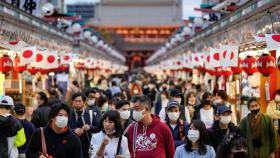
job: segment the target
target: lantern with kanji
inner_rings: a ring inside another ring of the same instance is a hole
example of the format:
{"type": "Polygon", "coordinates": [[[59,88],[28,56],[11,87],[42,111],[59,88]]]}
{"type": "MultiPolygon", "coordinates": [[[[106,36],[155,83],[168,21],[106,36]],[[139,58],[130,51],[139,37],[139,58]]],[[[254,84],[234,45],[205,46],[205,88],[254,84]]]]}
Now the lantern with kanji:
{"type": "Polygon", "coordinates": [[[10,57],[6,55],[4,55],[4,56],[0,58],[0,72],[5,73],[6,73],[12,70],[13,67],[13,63],[10,57]]]}
{"type": "Polygon", "coordinates": [[[20,65],[20,58],[17,56],[14,61],[14,70],[18,72],[18,73],[22,73],[23,72],[27,69],[27,65],[21,66],[20,65]]]}
{"type": "Polygon", "coordinates": [[[238,58],[238,66],[234,67],[231,67],[232,72],[235,74],[240,74],[243,70],[242,65],[241,67],[241,63],[244,61],[240,58],[238,58]]]}
{"type": "Polygon", "coordinates": [[[280,55],[277,60],[277,64],[279,71],[280,69],[280,55]]]}
{"type": "Polygon", "coordinates": [[[258,71],[256,63],[257,62],[256,58],[255,58],[251,56],[247,56],[243,61],[241,65],[244,71],[245,72],[249,75],[251,75],[256,72],[258,71]]]}
{"type": "Polygon", "coordinates": [[[265,76],[269,76],[269,74],[273,73],[275,70],[275,58],[271,56],[268,54],[265,54],[261,55],[258,59],[257,64],[257,68],[261,74],[262,73],[265,76]]]}

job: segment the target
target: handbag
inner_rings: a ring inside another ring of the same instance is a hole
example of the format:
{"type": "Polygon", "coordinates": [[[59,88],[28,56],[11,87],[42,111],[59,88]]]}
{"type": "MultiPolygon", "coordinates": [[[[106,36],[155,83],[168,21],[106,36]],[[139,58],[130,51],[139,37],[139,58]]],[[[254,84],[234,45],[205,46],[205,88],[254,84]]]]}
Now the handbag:
{"type": "Polygon", "coordinates": [[[53,156],[49,156],[47,153],[47,150],[45,138],[44,131],[42,127],[40,127],[41,135],[42,150],[42,155],[43,155],[48,158],[53,158],[53,156]]]}

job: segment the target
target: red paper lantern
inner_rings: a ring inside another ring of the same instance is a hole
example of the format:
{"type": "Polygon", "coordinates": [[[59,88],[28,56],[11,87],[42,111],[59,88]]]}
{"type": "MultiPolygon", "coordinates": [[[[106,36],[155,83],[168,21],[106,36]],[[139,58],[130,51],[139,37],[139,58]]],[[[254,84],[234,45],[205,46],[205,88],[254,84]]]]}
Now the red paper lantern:
{"type": "Polygon", "coordinates": [[[279,71],[280,69],[280,55],[277,60],[277,64],[279,71]]]}
{"type": "Polygon", "coordinates": [[[222,70],[222,76],[227,77],[231,76],[233,73],[231,70],[232,69],[226,69],[222,70]]]}
{"type": "Polygon", "coordinates": [[[275,58],[271,56],[268,54],[265,54],[261,55],[258,59],[257,64],[257,68],[261,74],[262,73],[265,76],[269,76],[269,74],[273,73],[275,70],[275,58]]]}
{"type": "Polygon", "coordinates": [[[27,65],[22,66],[18,65],[20,64],[20,58],[17,56],[14,61],[14,70],[18,72],[18,73],[22,73],[23,72],[27,69],[27,65]]]}
{"type": "Polygon", "coordinates": [[[238,66],[236,67],[231,67],[232,72],[235,74],[240,74],[243,70],[242,66],[241,68],[241,63],[244,61],[240,58],[238,58],[238,66]]]}
{"type": "Polygon", "coordinates": [[[215,67],[215,74],[214,75],[218,77],[222,76],[223,72],[221,67],[217,67],[216,69],[215,67]]]}
{"type": "Polygon", "coordinates": [[[58,71],[70,72],[69,71],[69,65],[67,64],[63,64],[58,67],[58,71]]]}
{"type": "Polygon", "coordinates": [[[215,70],[210,69],[206,69],[206,72],[211,75],[215,75],[215,70]]]}
{"type": "Polygon", "coordinates": [[[30,67],[29,66],[28,71],[31,75],[35,75],[39,70],[39,69],[34,67],[30,67]]]}
{"type": "Polygon", "coordinates": [[[79,70],[84,70],[85,68],[85,63],[81,62],[77,62],[75,65],[75,68],[79,70]]]}
{"type": "Polygon", "coordinates": [[[37,71],[42,74],[46,74],[50,72],[50,70],[49,69],[45,69],[41,68],[37,71]]]}
{"type": "Polygon", "coordinates": [[[252,75],[254,73],[258,71],[256,63],[257,61],[254,57],[250,56],[247,56],[243,61],[241,65],[243,69],[248,75],[252,75]]]}
{"type": "Polygon", "coordinates": [[[0,72],[6,73],[12,70],[13,66],[13,63],[10,57],[5,55],[4,56],[0,58],[0,72]]]}

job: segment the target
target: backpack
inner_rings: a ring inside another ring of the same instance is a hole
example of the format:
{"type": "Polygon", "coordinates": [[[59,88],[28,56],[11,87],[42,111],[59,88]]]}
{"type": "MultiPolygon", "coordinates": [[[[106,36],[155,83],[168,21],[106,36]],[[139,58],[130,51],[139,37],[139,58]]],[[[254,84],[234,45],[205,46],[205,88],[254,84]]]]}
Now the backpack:
{"type": "Polygon", "coordinates": [[[8,152],[9,148],[8,150],[8,144],[7,137],[1,136],[0,134],[0,158],[8,158],[9,156],[8,152]]]}

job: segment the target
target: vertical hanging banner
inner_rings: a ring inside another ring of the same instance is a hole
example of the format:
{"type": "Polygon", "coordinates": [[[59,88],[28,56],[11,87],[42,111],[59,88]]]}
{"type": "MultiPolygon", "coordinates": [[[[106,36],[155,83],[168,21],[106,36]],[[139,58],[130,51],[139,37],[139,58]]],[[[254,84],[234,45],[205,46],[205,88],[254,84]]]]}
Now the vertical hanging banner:
{"type": "Polygon", "coordinates": [[[210,49],[210,60],[209,65],[212,67],[219,67],[220,65],[220,56],[219,49],[211,48],[210,49]]]}
{"type": "Polygon", "coordinates": [[[23,66],[27,64],[29,64],[36,61],[37,50],[35,46],[30,46],[32,47],[26,47],[22,48],[20,52],[19,51],[20,62],[19,66],[23,66]]]}
{"type": "Polygon", "coordinates": [[[265,40],[267,44],[267,48],[270,50],[276,50],[280,48],[280,34],[265,34],[265,40]]]}
{"type": "Polygon", "coordinates": [[[237,46],[228,45],[224,46],[220,46],[222,47],[219,49],[220,65],[224,68],[231,66],[234,67],[238,66],[238,55],[239,47],[237,46]]]}

